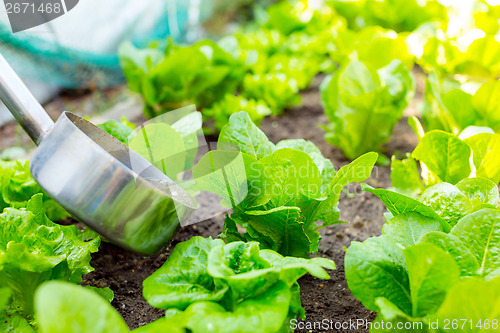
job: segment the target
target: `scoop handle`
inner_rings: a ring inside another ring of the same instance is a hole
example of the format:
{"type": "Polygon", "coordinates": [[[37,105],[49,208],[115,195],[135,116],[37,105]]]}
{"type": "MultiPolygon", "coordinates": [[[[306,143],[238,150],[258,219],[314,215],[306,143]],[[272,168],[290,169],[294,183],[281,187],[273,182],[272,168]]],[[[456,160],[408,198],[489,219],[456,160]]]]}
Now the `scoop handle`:
{"type": "Polygon", "coordinates": [[[54,123],[53,121],[40,104],[31,93],[19,77],[7,62],[4,57],[0,53],[0,98],[35,143],[39,145],[44,138],[50,131],[54,123]]]}

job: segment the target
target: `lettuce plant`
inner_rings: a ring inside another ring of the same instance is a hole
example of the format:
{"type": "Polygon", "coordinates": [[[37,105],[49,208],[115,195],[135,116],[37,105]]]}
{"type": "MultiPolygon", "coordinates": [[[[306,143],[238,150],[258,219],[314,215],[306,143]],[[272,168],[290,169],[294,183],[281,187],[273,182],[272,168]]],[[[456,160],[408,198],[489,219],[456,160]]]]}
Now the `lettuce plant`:
{"type": "Polygon", "coordinates": [[[145,103],[145,114],[149,119],[161,114],[187,105],[194,104],[201,108],[208,106],[219,100],[227,93],[234,93],[246,70],[244,65],[239,63],[229,54],[212,41],[205,40],[186,47],[173,45],[170,39],[164,53],[156,48],[140,50],[129,44],[122,45],[119,52],[122,66],[131,90],[142,95],[145,103]]]}
{"type": "Polygon", "coordinates": [[[337,41],[334,46],[329,51],[329,56],[337,63],[342,66],[347,65],[352,57],[352,53],[357,53],[357,59],[369,67],[378,69],[387,66],[392,61],[397,59],[410,70],[415,62],[414,56],[410,53],[410,49],[406,41],[406,36],[403,34],[397,34],[396,31],[383,29],[379,27],[367,27],[357,32],[347,29],[338,29],[337,36],[337,41]],[[379,52],[379,50],[384,50],[384,52],[379,52]]]}
{"type": "Polygon", "coordinates": [[[299,92],[296,80],[288,77],[282,73],[278,73],[274,74],[247,74],[243,81],[243,95],[255,99],[261,99],[267,103],[272,111],[272,114],[281,114],[285,108],[300,104],[301,96],[297,93],[299,92]]]}
{"type": "Polygon", "coordinates": [[[465,44],[461,44],[453,39],[443,38],[444,32],[440,29],[433,29],[431,36],[424,37],[424,45],[422,53],[417,62],[428,72],[435,70],[441,75],[451,76],[458,74],[466,75],[470,78],[490,79],[494,79],[500,74],[500,43],[493,35],[487,35],[480,38],[474,39],[469,38],[465,44]]]}
{"type": "Polygon", "coordinates": [[[398,60],[394,60],[386,66],[379,69],[369,67],[362,62],[353,59],[342,69],[327,77],[321,85],[322,103],[330,122],[325,128],[327,141],[340,148],[349,159],[353,159],[369,151],[380,151],[381,147],[389,138],[397,121],[402,117],[402,113],[412,99],[415,86],[413,76],[405,66],[398,60]]]}
{"type": "Polygon", "coordinates": [[[339,222],[339,211],[337,207],[342,189],[349,183],[362,181],[368,178],[377,158],[377,153],[369,153],[336,171],[330,160],[326,159],[312,142],[301,140],[284,140],[275,145],[267,137],[250,119],[244,111],[231,116],[230,121],[222,130],[219,137],[218,150],[207,153],[192,170],[197,190],[212,192],[222,197],[221,205],[233,209],[233,213],[226,215],[222,236],[227,242],[240,241],[258,241],[263,248],[272,249],[285,256],[308,257],[310,253],[317,252],[319,241],[319,229],[339,222]],[[225,163],[229,160],[236,160],[241,156],[241,163],[225,163]],[[239,231],[237,225],[245,231],[242,235],[239,231]],[[316,224],[317,220],[323,223],[316,224]]]}
{"type": "Polygon", "coordinates": [[[97,125],[100,128],[113,136],[121,142],[127,144],[136,127],[124,117],[120,122],[115,120],[109,120],[101,124],[97,125]]]}
{"type": "Polygon", "coordinates": [[[159,308],[168,309],[167,316],[194,332],[204,332],[211,327],[218,332],[231,332],[235,331],[248,332],[257,330],[267,332],[287,331],[290,318],[304,317],[304,311],[300,302],[300,290],[297,280],[307,272],[318,278],[327,279],[330,277],[323,268],[335,269],[334,263],[330,260],[323,258],[306,259],[282,256],[272,250],[261,250],[257,242],[235,242],[225,245],[223,241],[209,238],[193,237],[189,241],[178,244],[163,266],[144,281],[143,295],[150,304],[159,308]]]}
{"type": "MultiPolygon", "coordinates": [[[[346,277],[350,290],[368,309],[378,312],[377,321],[402,322],[420,322],[428,326],[431,321],[437,318],[443,318],[460,320],[463,315],[470,315],[464,318],[479,320],[478,316],[473,314],[471,305],[486,302],[489,309],[497,302],[487,294],[486,287],[494,290],[500,286],[500,263],[497,254],[500,250],[500,213],[498,209],[499,194],[497,185],[488,179],[480,178],[469,178],[461,180],[456,186],[447,183],[440,183],[429,188],[417,199],[387,190],[364,187],[369,191],[377,195],[386,205],[392,216],[383,227],[382,236],[371,238],[362,243],[353,242],[347,251],[345,261],[346,277]],[[478,292],[466,294],[463,289],[478,292]]],[[[481,312],[482,320],[498,319],[498,313],[491,310],[481,312]]]]}
{"type": "Polygon", "coordinates": [[[421,140],[413,152],[403,160],[392,159],[391,172],[391,177],[393,184],[397,191],[405,194],[418,195],[427,187],[442,182],[447,182],[454,185],[467,178],[476,176],[488,179],[496,184],[500,183],[500,160],[499,156],[500,150],[500,134],[493,133],[490,129],[481,128],[477,131],[471,131],[470,136],[460,136],[464,139],[440,130],[435,130],[425,133],[421,125],[415,117],[408,120],[421,140]],[[417,166],[418,161],[421,167],[420,174],[417,166]]]}
{"type": "Polygon", "coordinates": [[[207,119],[213,119],[213,126],[218,133],[228,122],[231,115],[238,112],[243,111],[247,112],[250,118],[254,123],[259,124],[265,116],[271,115],[272,112],[265,102],[253,99],[248,99],[240,95],[236,96],[232,94],[227,94],[224,98],[214,104],[209,108],[204,109],[203,116],[207,119]]]}
{"type": "Polygon", "coordinates": [[[484,126],[489,127],[498,132],[500,129],[500,116],[498,113],[500,106],[496,96],[500,90],[500,85],[498,81],[489,81],[481,85],[479,89],[472,95],[462,90],[457,82],[446,79],[440,81],[436,72],[432,72],[428,77],[426,84],[425,103],[422,109],[422,114],[425,127],[428,130],[440,129],[458,135],[469,126],[484,126]]]}
{"type": "Polygon", "coordinates": [[[343,16],[347,18],[350,26],[355,29],[373,25],[391,29],[398,31],[412,31],[425,22],[440,21],[447,22],[447,12],[445,7],[436,0],[428,0],[424,1],[412,0],[385,0],[381,1],[375,0],[351,1],[334,0],[329,0],[328,3],[343,16]]]}
{"type": "Polygon", "coordinates": [[[31,321],[33,313],[33,298],[36,288],[45,281],[57,279],[78,283],[82,281],[82,275],[87,274],[94,269],[90,266],[91,253],[97,252],[100,241],[99,237],[89,240],[87,233],[78,231],[75,226],[64,226],[56,224],[49,220],[44,212],[43,194],[36,194],[28,202],[25,208],[16,209],[7,207],[0,216],[0,287],[9,289],[12,295],[9,307],[10,311],[21,315],[31,321]]]}
{"type": "Polygon", "coordinates": [[[42,194],[43,210],[51,220],[56,221],[69,217],[68,213],[52,199],[46,195],[32,177],[29,168],[29,162],[9,161],[0,161],[0,214],[6,207],[19,208],[25,208],[29,200],[36,194],[42,194]]]}

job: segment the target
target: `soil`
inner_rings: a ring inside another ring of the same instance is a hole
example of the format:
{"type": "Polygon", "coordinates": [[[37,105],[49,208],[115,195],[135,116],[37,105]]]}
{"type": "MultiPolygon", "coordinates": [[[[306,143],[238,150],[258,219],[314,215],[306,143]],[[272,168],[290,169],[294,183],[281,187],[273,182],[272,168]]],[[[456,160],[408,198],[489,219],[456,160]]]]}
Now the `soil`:
{"type": "MultiPolygon", "coordinates": [[[[379,235],[384,222],[383,215],[385,207],[373,194],[360,191],[359,185],[349,186],[342,196],[340,202],[341,220],[351,222],[323,229],[318,256],[333,259],[338,269],[329,272],[332,278],[326,281],[307,276],[300,279],[302,303],[306,311],[307,322],[318,322],[326,319],[335,322],[347,322],[360,319],[372,321],[376,314],[364,308],[349,291],[344,274],[344,249],[348,247],[352,241],[363,241],[370,237],[379,235]]],[[[145,258],[125,251],[111,244],[103,242],[99,252],[94,254],[91,264],[96,270],[84,277],[83,284],[99,287],[109,287],[116,293],[112,303],[132,329],[156,320],[164,315],[164,311],[151,307],[142,296],[142,281],[160,267],[165,261],[174,245],[196,235],[216,237],[221,232],[223,218],[220,216],[182,229],[168,248],[155,258],[145,258]]],[[[260,126],[274,143],[283,139],[302,138],[312,141],[318,146],[326,157],[331,159],[337,168],[348,163],[340,150],[327,143],[324,139],[324,133],[318,124],[327,124],[327,119],[319,102],[320,96],[317,87],[322,78],[318,77],[312,88],[302,93],[302,105],[286,112],[284,116],[265,119],[260,126]]],[[[407,124],[407,116],[417,113],[415,102],[408,109],[396,127],[392,138],[385,148],[387,156],[403,154],[412,151],[418,142],[416,137],[407,124]]],[[[368,182],[373,186],[387,188],[391,186],[389,166],[377,166],[368,182]]],[[[365,329],[339,330],[334,328],[329,330],[315,329],[297,329],[296,332],[369,332],[365,329]]],[[[416,104],[422,97],[422,84],[418,83],[417,88],[416,104]]],[[[4,127],[4,131],[12,131],[12,127],[4,127]]]]}

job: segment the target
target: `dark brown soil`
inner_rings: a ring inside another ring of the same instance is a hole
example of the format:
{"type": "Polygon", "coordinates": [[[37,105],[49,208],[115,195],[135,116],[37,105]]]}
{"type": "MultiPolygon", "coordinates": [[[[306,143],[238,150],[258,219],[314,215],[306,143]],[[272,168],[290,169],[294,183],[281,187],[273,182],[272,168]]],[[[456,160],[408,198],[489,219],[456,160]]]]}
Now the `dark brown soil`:
{"type": "MultiPolygon", "coordinates": [[[[351,222],[323,229],[319,252],[319,256],[326,257],[334,260],[338,269],[330,272],[331,279],[326,281],[307,276],[300,279],[302,304],[305,308],[308,322],[317,322],[326,319],[335,322],[347,322],[358,319],[373,320],[376,315],[363,307],[352,295],[347,286],[344,274],[344,248],[349,246],[352,241],[362,241],[374,235],[379,235],[383,222],[384,205],[371,193],[361,193],[358,185],[350,186],[342,196],[340,204],[341,220],[351,222]]],[[[164,311],[153,308],[141,297],[142,281],[160,267],[167,258],[171,247],[196,235],[216,237],[221,230],[222,218],[218,217],[181,230],[170,247],[156,258],[143,258],[124,251],[110,244],[103,244],[100,251],[95,255],[92,264],[96,270],[85,277],[84,283],[100,287],[109,287],[116,292],[113,303],[132,329],[150,322],[164,315],[164,311]]],[[[348,163],[340,150],[325,142],[322,131],[317,124],[327,124],[327,119],[319,103],[319,94],[316,88],[303,93],[303,102],[301,107],[294,108],[281,117],[265,119],[260,127],[274,143],[282,139],[301,138],[313,141],[321,150],[326,157],[330,158],[337,168],[348,163]]],[[[407,124],[406,116],[396,127],[393,140],[387,146],[387,155],[412,151],[418,141],[407,124]]],[[[376,167],[368,183],[380,187],[390,187],[390,167],[376,167]]],[[[323,330],[299,330],[296,332],[323,332],[323,330]]],[[[328,332],[355,332],[351,330],[339,330],[333,329],[328,332]]],[[[356,332],[367,332],[367,330],[356,330],[356,332]]]]}

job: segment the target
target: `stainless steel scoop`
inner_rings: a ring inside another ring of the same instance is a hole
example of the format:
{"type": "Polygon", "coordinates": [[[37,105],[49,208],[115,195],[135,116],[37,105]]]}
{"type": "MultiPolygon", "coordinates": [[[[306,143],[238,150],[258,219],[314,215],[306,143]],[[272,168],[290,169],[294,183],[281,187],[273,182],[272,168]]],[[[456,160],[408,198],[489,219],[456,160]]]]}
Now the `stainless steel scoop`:
{"type": "Polygon", "coordinates": [[[0,98],[33,140],[38,146],[30,162],[31,173],[43,190],[76,218],[114,243],[122,247],[143,255],[152,255],[158,252],[174,235],[179,228],[180,222],[188,218],[196,208],[196,201],[173,181],[147,161],[116,139],[91,123],[70,112],[64,112],[54,124],[52,120],[0,54],[0,98]]]}

